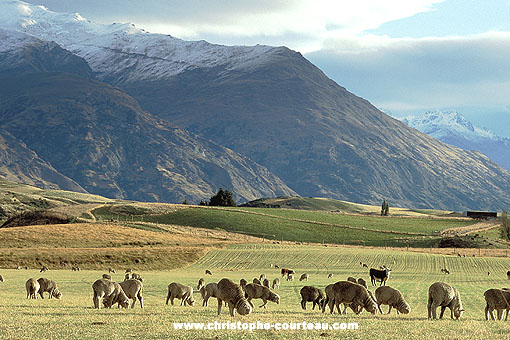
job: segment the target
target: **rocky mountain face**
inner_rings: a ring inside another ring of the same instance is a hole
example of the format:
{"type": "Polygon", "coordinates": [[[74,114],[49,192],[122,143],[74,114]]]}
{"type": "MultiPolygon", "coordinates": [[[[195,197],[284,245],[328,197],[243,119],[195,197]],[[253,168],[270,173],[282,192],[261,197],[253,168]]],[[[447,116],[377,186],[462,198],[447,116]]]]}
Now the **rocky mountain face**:
{"type": "MultiPolygon", "coordinates": [[[[479,152],[466,151],[440,142],[384,114],[367,101],[352,94],[331,80],[300,54],[283,47],[254,46],[250,47],[231,47],[215,45],[203,41],[188,42],[169,36],[148,33],[129,24],[97,25],[76,14],[57,14],[43,8],[12,0],[0,0],[0,13],[10,13],[9,18],[0,20],[0,27],[32,34],[44,40],[52,40],[86,60],[97,79],[118,86],[135,98],[145,110],[163,119],[150,118],[153,123],[142,137],[134,137],[135,144],[121,144],[128,134],[139,135],[136,122],[144,120],[135,104],[116,88],[83,84],[71,86],[67,82],[60,85],[75,90],[58,103],[59,107],[74,106],[75,118],[80,110],[82,118],[99,116],[98,111],[105,112],[108,119],[100,124],[112,121],[123,129],[112,128],[102,135],[85,119],[67,122],[65,113],[45,122],[50,127],[45,133],[50,138],[80,146],[80,150],[87,150],[87,157],[58,158],[35,149],[40,156],[53,157],[52,164],[60,164],[59,171],[87,180],[86,190],[107,187],[122,196],[125,187],[140,188],[155,183],[144,179],[153,175],[159,178],[168,172],[159,170],[162,160],[135,162],[139,157],[143,158],[160,139],[151,138],[152,132],[171,140],[167,121],[251,158],[269,169],[300,195],[329,197],[358,202],[379,204],[384,198],[394,205],[455,210],[474,209],[503,209],[510,205],[510,173],[479,152]],[[151,173],[121,170],[132,161],[140,166],[149,161],[151,173]],[[116,95],[123,100],[100,99],[94,89],[116,95]],[[54,132],[69,128],[77,137],[67,137],[54,132]],[[155,125],[163,127],[166,132],[153,131],[155,125]],[[111,148],[115,150],[110,157],[102,153],[111,148]],[[89,142],[88,131],[92,134],[93,143],[89,142]],[[94,103],[93,109],[83,103],[94,103]],[[139,142],[146,147],[136,149],[139,142]],[[85,170],[84,161],[92,170],[85,170]]],[[[197,188],[203,188],[199,177],[182,177],[171,175],[175,189],[184,182],[197,188]]],[[[9,132],[21,139],[29,130],[20,123],[7,122],[9,132]]],[[[41,104],[42,94],[35,103],[37,110],[21,105],[20,117],[26,112],[37,112],[52,103],[41,104]]],[[[181,168],[167,158],[162,169],[181,168]]],[[[196,147],[183,151],[201,159],[196,147]]],[[[240,177],[247,183],[253,183],[258,177],[240,177]]],[[[157,151],[171,152],[174,148],[166,146],[157,151]]],[[[18,99],[28,93],[12,93],[18,99]]],[[[30,147],[37,145],[22,139],[30,147]]],[[[158,194],[153,199],[165,199],[158,194]]],[[[54,83],[59,79],[45,79],[54,83]]],[[[221,158],[219,149],[215,156],[221,158]]]]}
{"type": "Polygon", "coordinates": [[[501,137],[496,135],[491,131],[474,125],[460,113],[451,109],[450,111],[431,111],[418,116],[409,116],[402,119],[406,124],[443,142],[468,150],[478,150],[508,170],[510,170],[510,139],[501,137]]]}

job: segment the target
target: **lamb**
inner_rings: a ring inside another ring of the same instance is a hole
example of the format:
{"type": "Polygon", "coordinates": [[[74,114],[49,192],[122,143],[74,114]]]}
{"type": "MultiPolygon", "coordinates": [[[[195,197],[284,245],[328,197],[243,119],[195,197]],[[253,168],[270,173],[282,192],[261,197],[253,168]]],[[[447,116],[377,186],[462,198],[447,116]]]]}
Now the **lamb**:
{"type": "Polygon", "coordinates": [[[322,311],[323,313],[327,304],[330,309],[330,313],[333,313],[334,307],[335,305],[340,315],[340,309],[339,305],[343,303],[347,305],[358,315],[364,307],[369,313],[375,314],[377,309],[377,305],[368,292],[368,290],[359,284],[348,281],[339,281],[334,284],[327,286],[325,290],[327,296],[325,305],[324,303],[322,311]]]}
{"type": "Polygon", "coordinates": [[[108,270],[109,273],[114,273],[115,274],[116,273],[114,269],[110,267],[108,270]]]}
{"type": "Polygon", "coordinates": [[[100,300],[103,299],[103,303],[105,307],[110,307],[117,302],[119,306],[126,308],[129,306],[129,299],[125,294],[121,286],[116,282],[103,278],[95,281],[92,286],[94,294],[93,299],[94,304],[94,308],[99,309],[100,307],[100,300]]]}
{"type": "Polygon", "coordinates": [[[44,291],[49,293],[49,300],[53,297],[60,299],[62,298],[62,293],[59,291],[55,281],[47,279],[48,278],[40,278],[37,280],[40,286],[39,293],[42,299],[44,299],[43,295],[44,291]]]}
{"type": "Polygon", "coordinates": [[[193,306],[195,302],[193,295],[193,288],[179,283],[173,282],[168,287],[168,293],[166,301],[167,306],[170,299],[172,305],[174,305],[173,300],[175,298],[181,299],[181,306],[188,304],[189,306],[193,306]]]}
{"type": "Polygon", "coordinates": [[[333,274],[331,273],[329,273],[327,277],[329,278],[333,278],[333,274]]]}
{"type": "Polygon", "coordinates": [[[293,281],[294,279],[294,275],[292,274],[288,274],[287,277],[287,281],[293,281]]]}
{"type": "Polygon", "coordinates": [[[209,270],[205,270],[205,274],[208,275],[212,275],[212,272],[209,270]]]}
{"type": "Polygon", "coordinates": [[[316,305],[317,305],[319,309],[322,309],[326,299],[326,295],[325,294],[322,290],[312,286],[305,286],[300,290],[300,294],[302,298],[301,303],[302,309],[306,311],[306,302],[313,302],[313,305],[312,310],[314,309],[316,305]]]}
{"type": "Polygon", "coordinates": [[[443,282],[436,282],[429,287],[428,307],[428,319],[437,319],[436,310],[438,306],[442,306],[441,307],[440,319],[442,319],[444,312],[447,306],[451,311],[451,319],[459,319],[462,315],[464,311],[461,300],[460,295],[457,290],[457,289],[443,282]]]}
{"type": "Polygon", "coordinates": [[[398,290],[388,286],[384,286],[376,289],[375,293],[376,297],[377,304],[381,313],[380,304],[389,305],[389,309],[388,314],[390,314],[392,307],[397,310],[397,314],[401,313],[406,314],[410,313],[411,309],[408,303],[404,299],[403,295],[398,290]]]}
{"type": "Polygon", "coordinates": [[[308,281],[309,275],[310,274],[305,273],[301,275],[299,281],[308,281]]]}
{"type": "Polygon", "coordinates": [[[199,292],[204,285],[205,287],[205,280],[202,278],[200,278],[198,282],[197,289],[199,292]]]}
{"type": "Polygon", "coordinates": [[[506,310],[506,314],[505,321],[507,320],[510,307],[510,290],[501,289],[490,289],[485,291],[484,295],[486,302],[485,312],[485,316],[486,320],[489,320],[489,313],[492,320],[495,320],[493,312],[495,308],[497,311],[497,319],[501,320],[503,315],[503,311],[506,310]]]}
{"type": "Polygon", "coordinates": [[[261,285],[261,281],[259,279],[255,278],[254,278],[252,282],[257,284],[261,285]]]}
{"type": "Polygon", "coordinates": [[[368,287],[366,281],[362,278],[358,278],[357,283],[363,286],[368,289],[368,287]]]}
{"type": "Polygon", "coordinates": [[[247,298],[248,302],[253,309],[253,304],[251,303],[251,299],[258,298],[262,299],[263,303],[260,307],[266,308],[267,301],[272,301],[279,305],[280,299],[279,295],[274,293],[268,288],[261,285],[254,283],[252,283],[245,286],[245,297],[247,298]]]}
{"type": "Polygon", "coordinates": [[[272,289],[279,289],[280,285],[280,280],[279,278],[275,278],[272,283],[272,289]]]}
{"type": "Polygon", "coordinates": [[[294,270],[285,268],[282,268],[281,271],[282,278],[283,277],[287,275],[288,276],[290,274],[295,274],[294,270]]]}
{"type": "Polygon", "coordinates": [[[269,281],[266,277],[263,281],[263,286],[267,287],[268,289],[270,286],[269,281]]]}
{"type": "Polygon", "coordinates": [[[142,283],[138,280],[134,279],[129,279],[119,283],[119,284],[128,298],[133,300],[132,305],[131,303],[131,308],[134,308],[135,302],[136,304],[137,298],[140,302],[140,307],[143,308],[143,300],[142,291],[143,287],[142,283]]]}
{"type": "Polygon", "coordinates": [[[246,315],[251,314],[252,308],[244,296],[244,293],[240,286],[236,284],[231,280],[227,278],[224,278],[219,281],[217,286],[218,288],[217,298],[218,302],[218,316],[221,312],[222,302],[225,301],[228,303],[230,315],[233,317],[236,309],[240,315],[246,315]]]}
{"type": "Polygon", "coordinates": [[[39,282],[36,280],[32,278],[31,278],[26,281],[26,283],[27,299],[31,298],[33,299],[37,299],[37,295],[39,291],[40,287],[39,282]]]}

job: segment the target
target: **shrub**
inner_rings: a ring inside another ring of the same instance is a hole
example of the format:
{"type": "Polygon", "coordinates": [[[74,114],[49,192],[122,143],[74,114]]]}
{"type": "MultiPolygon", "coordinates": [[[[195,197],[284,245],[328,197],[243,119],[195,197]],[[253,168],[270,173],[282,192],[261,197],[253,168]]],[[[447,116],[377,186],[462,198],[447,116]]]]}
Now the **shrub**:
{"type": "Polygon", "coordinates": [[[211,206],[236,206],[236,204],[233,198],[233,194],[229,189],[223,190],[221,187],[218,192],[215,195],[211,197],[208,205],[211,206]]]}

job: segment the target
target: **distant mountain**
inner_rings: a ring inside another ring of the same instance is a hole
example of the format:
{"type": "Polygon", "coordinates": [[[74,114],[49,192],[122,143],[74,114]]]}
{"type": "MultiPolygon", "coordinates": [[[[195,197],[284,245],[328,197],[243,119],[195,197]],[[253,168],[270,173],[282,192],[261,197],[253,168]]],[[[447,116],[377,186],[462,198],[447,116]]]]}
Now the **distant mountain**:
{"type": "MultiPolygon", "coordinates": [[[[379,204],[385,198],[394,206],[456,210],[475,209],[501,209],[510,206],[510,173],[480,153],[467,151],[440,142],[384,114],[367,101],[354,95],[331,80],[300,54],[283,47],[254,46],[250,47],[230,47],[210,44],[204,41],[188,42],[169,36],[149,33],[128,24],[97,25],[76,14],[58,14],[41,7],[28,5],[20,1],[0,0],[0,27],[27,33],[45,40],[52,40],[86,60],[97,79],[121,88],[135,98],[144,109],[174,124],[232,149],[266,167],[302,196],[321,196],[357,202],[379,204]]],[[[76,163],[57,158],[52,164],[66,164],[66,175],[82,163],[75,157],[76,163]]],[[[102,173],[109,168],[118,169],[117,163],[105,163],[102,173]]],[[[153,184],[141,181],[128,186],[132,188],[153,184]]],[[[18,124],[16,128],[19,136],[28,133],[18,124]]],[[[244,178],[246,183],[257,183],[257,177],[244,178]]],[[[193,185],[195,177],[190,177],[188,185],[193,185]]],[[[101,111],[112,105],[99,105],[101,111]]],[[[81,84],[87,91],[91,87],[81,84]]]]}
{"type": "Polygon", "coordinates": [[[508,170],[510,170],[510,139],[497,136],[492,131],[474,125],[459,112],[452,110],[446,111],[430,111],[418,116],[409,116],[402,119],[406,124],[443,142],[468,150],[476,150],[481,152],[508,170]]]}

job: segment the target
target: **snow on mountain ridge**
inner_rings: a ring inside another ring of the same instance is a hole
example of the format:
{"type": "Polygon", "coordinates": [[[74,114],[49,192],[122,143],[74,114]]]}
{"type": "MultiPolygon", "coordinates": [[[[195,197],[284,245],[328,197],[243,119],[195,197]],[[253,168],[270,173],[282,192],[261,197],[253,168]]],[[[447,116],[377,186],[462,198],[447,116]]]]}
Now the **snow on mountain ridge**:
{"type": "Polygon", "coordinates": [[[53,41],[87,60],[99,79],[109,78],[112,83],[141,80],[153,80],[164,79],[190,69],[202,67],[210,68],[220,66],[230,69],[239,69],[250,67],[271,57],[273,53],[282,48],[267,46],[226,46],[211,44],[204,41],[185,41],[168,35],[152,34],[129,23],[105,25],[95,23],[83,18],[79,13],[55,13],[42,6],[37,6],[16,0],[0,0],[0,27],[26,33],[47,40],[53,41]]]}
{"type": "Polygon", "coordinates": [[[430,111],[418,116],[408,116],[402,119],[406,124],[424,133],[431,135],[437,139],[441,139],[453,135],[463,136],[465,138],[474,140],[483,139],[497,140],[501,138],[496,135],[491,131],[485,128],[479,127],[474,125],[461,114],[454,110],[450,110],[446,111],[430,111]]]}

